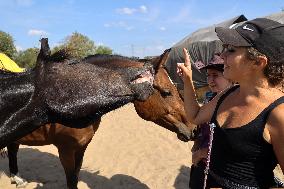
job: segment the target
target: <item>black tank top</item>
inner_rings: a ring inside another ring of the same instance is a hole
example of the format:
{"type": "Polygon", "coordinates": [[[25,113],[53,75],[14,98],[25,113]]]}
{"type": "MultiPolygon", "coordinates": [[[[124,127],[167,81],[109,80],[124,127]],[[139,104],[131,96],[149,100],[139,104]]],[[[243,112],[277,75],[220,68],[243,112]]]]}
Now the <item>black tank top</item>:
{"type": "MultiPolygon", "coordinates": [[[[277,164],[277,161],[271,144],[264,140],[263,133],[269,113],[278,105],[284,102],[284,96],[279,98],[263,110],[254,120],[243,126],[236,128],[221,128],[216,119],[218,109],[223,100],[232,92],[240,86],[237,85],[228,90],[224,95],[220,97],[211,120],[216,126],[214,130],[214,137],[212,147],[210,166],[210,174],[224,189],[227,186],[236,186],[228,188],[242,188],[241,186],[250,186],[253,188],[268,188],[274,184],[274,176],[273,171],[277,164]]],[[[248,188],[250,187],[243,187],[248,188]]]]}

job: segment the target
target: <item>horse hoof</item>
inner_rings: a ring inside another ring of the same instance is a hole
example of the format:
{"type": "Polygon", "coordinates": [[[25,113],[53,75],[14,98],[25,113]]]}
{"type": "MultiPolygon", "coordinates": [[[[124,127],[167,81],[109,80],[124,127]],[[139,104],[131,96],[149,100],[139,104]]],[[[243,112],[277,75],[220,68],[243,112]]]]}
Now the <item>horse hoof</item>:
{"type": "Polygon", "coordinates": [[[17,184],[16,187],[17,188],[25,188],[28,184],[28,182],[26,181],[22,182],[21,184],[17,184]]]}
{"type": "Polygon", "coordinates": [[[16,184],[16,188],[25,188],[27,186],[28,182],[24,179],[22,178],[18,175],[14,175],[12,174],[10,178],[11,180],[11,184],[16,184]]]}

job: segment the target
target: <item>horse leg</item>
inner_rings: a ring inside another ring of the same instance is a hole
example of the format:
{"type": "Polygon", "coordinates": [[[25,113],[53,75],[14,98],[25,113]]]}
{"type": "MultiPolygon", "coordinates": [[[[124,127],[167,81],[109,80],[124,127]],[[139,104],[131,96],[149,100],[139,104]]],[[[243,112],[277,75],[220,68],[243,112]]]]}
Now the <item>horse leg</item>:
{"type": "Polygon", "coordinates": [[[98,119],[95,123],[91,125],[92,129],[92,132],[88,132],[88,135],[84,134],[86,135],[84,136],[90,140],[85,141],[85,143],[81,143],[81,148],[78,150],[76,150],[75,155],[75,169],[77,177],[78,179],[79,177],[79,173],[82,166],[83,159],[84,155],[85,152],[87,147],[91,141],[94,135],[98,128],[101,121],[101,119],[98,119]]]}
{"type": "Polygon", "coordinates": [[[78,177],[76,173],[75,164],[75,152],[73,149],[61,147],[59,149],[58,147],[59,156],[61,163],[64,169],[67,183],[67,187],[70,189],[78,189],[77,187],[78,181],[78,177]]]}
{"type": "Polygon", "coordinates": [[[83,159],[85,151],[87,147],[88,146],[85,147],[81,150],[79,150],[75,152],[75,170],[77,177],[78,179],[79,177],[79,173],[82,166],[83,159]]]}
{"type": "Polygon", "coordinates": [[[16,187],[19,188],[25,188],[27,186],[28,182],[19,175],[18,170],[17,157],[17,153],[19,148],[19,144],[15,143],[12,143],[7,146],[7,147],[9,163],[9,167],[10,175],[11,184],[16,184],[16,187]]]}

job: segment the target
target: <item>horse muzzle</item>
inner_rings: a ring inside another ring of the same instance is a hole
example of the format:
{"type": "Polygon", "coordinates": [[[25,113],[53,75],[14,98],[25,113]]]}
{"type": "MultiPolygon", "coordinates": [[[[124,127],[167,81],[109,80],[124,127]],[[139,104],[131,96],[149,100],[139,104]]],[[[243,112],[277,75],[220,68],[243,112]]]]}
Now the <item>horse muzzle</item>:
{"type": "Polygon", "coordinates": [[[179,139],[184,142],[192,141],[195,137],[194,134],[193,129],[188,128],[184,123],[180,122],[176,124],[175,124],[178,130],[177,135],[178,139],[179,139]]]}

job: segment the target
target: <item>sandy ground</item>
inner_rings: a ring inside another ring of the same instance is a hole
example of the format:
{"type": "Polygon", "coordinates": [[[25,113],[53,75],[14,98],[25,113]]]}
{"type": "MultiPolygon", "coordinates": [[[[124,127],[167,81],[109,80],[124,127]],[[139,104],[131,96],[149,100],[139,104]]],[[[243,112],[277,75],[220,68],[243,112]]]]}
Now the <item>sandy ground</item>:
{"type": "MultiPolygon", "coordinates": [[[[185,143],[178,140],[175,134],[168,131],[150,122],[145,121],[138,117],[132,104],[111,112],[104,116],[100,127],[89,145],[85,154],[83,165],[80,174],[80,181],[78,185],[79,189],[184,189],[188,188],[189,175],[191,162],[191,155],[190,150],[192,143],[185,143]]],[[[20,174],[29,181],[27,189],[59,189],[66,188],[64,172],[57,155],[57,150],[53,145],[37,147],[22,146],[18,154],[18,158],[20,174]]],[[[8,176],[8,163],[7,159],[0,159],[0,189],[15,189],[15,185],[10,184],[8,176]]],[[[278,175],[284,179],[283,175],[278,172],[278,175]]]]}

